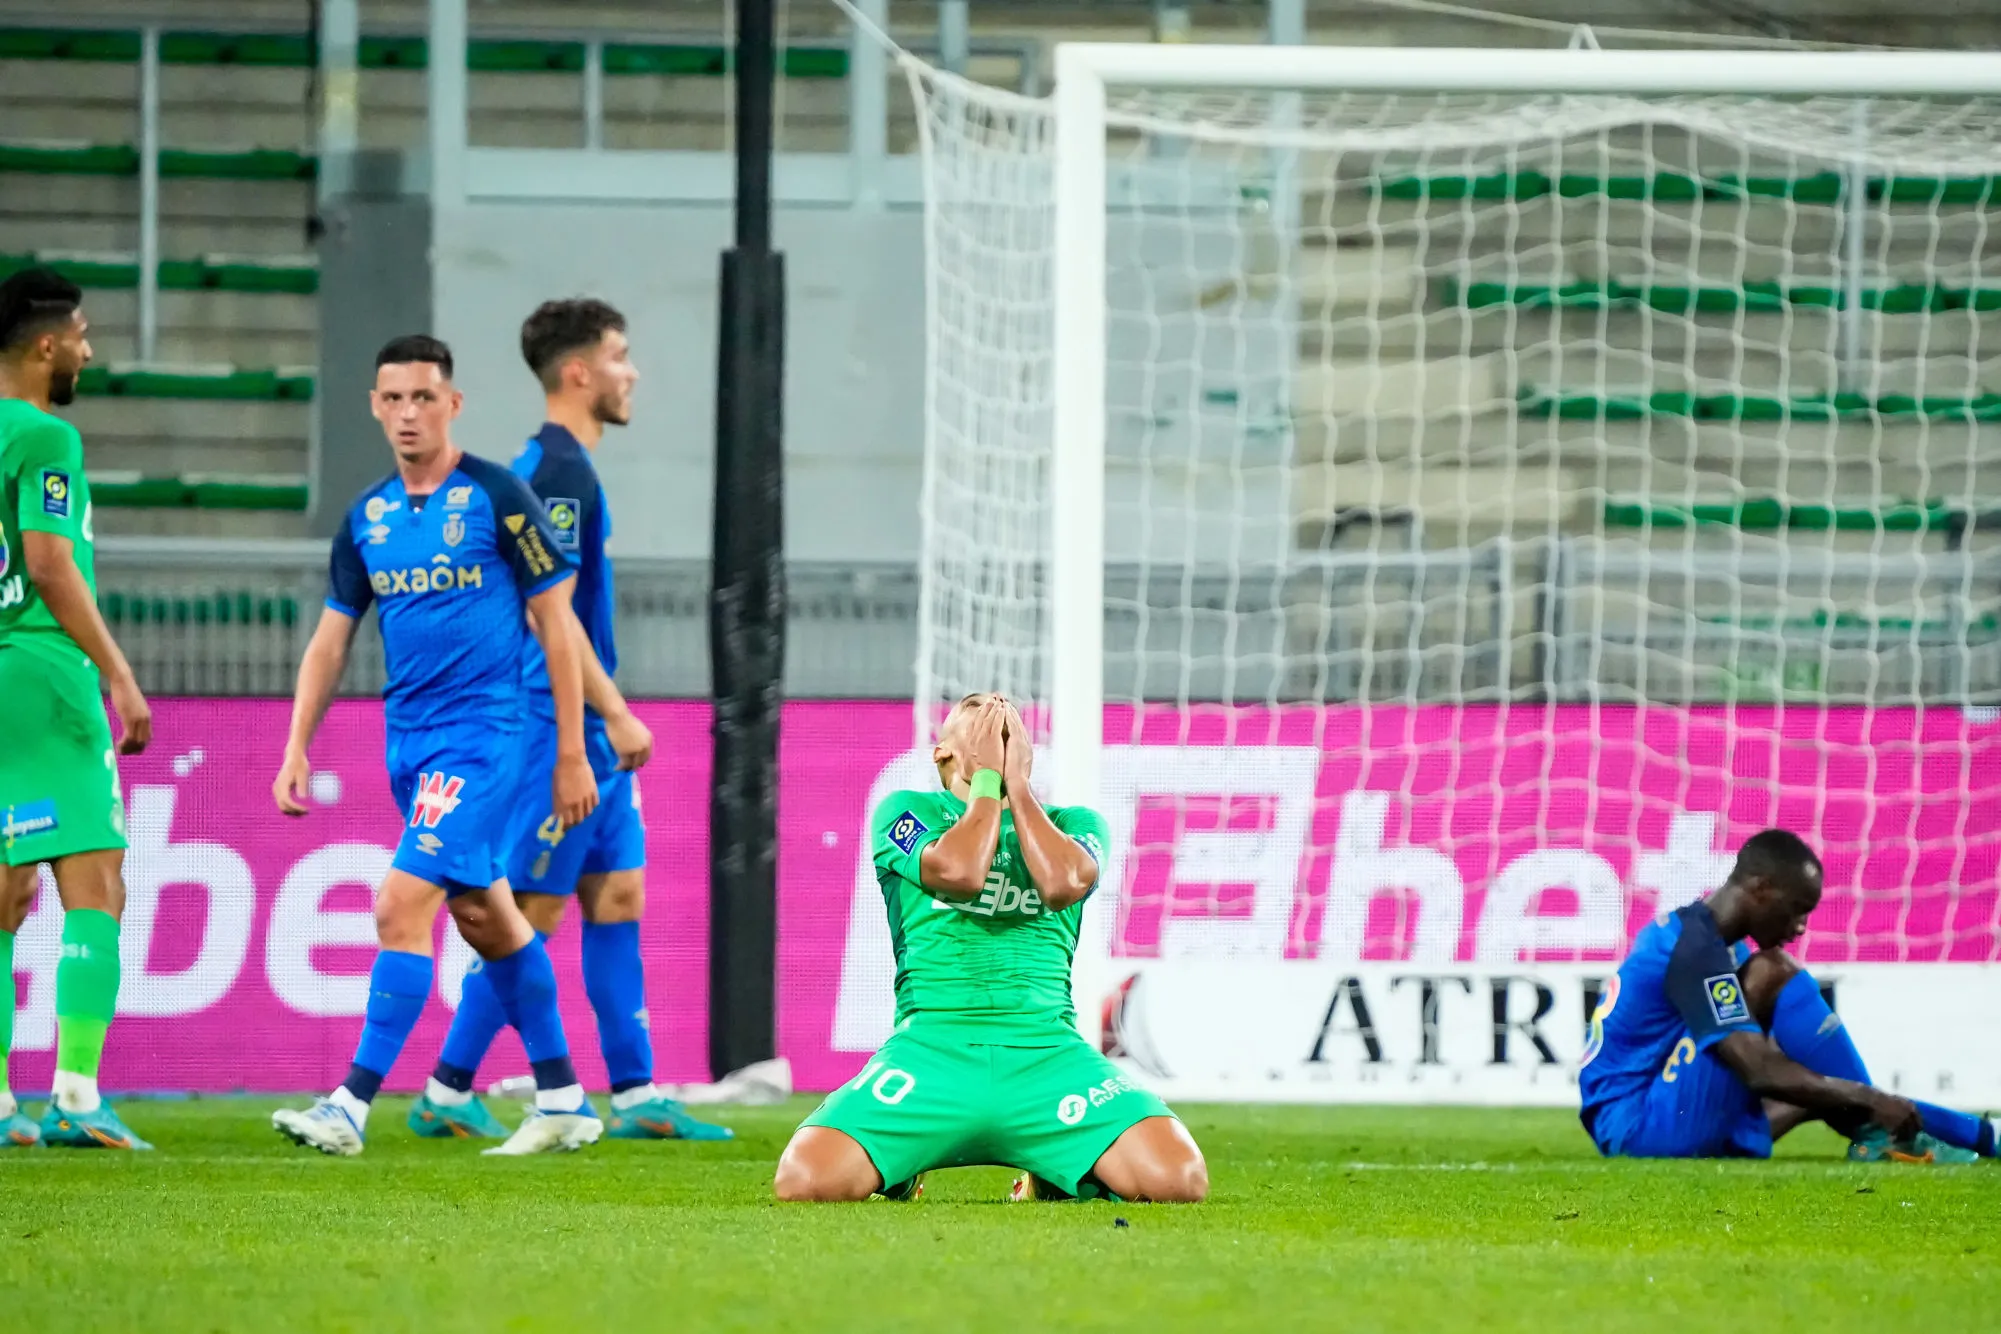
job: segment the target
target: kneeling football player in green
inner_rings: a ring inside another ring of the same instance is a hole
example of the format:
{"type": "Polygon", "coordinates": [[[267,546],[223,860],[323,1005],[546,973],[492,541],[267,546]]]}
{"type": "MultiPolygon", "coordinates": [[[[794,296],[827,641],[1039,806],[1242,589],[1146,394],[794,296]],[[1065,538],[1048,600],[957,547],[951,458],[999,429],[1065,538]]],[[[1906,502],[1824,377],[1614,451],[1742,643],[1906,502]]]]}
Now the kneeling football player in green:
{"type": "Polygon", "coordinates": [[[1019,1168],[1015,1198],[1090,1198],[1198,1202],[1208,1193],[1207,1167],[1193,1138],[1160,1098],[1136,1085],[1078,1034],[1071,997],[1071,970],[1085,899],[1098,883],[1106,831],[1102,816],[1086,807],[1043,807],[1030,791],[1031,747],[1022,717],[999,695],[975,694],[960,701],[948,715],[933,753],[944,791],[890,793],[873,817],[873,854],[897,958],[895,1032],[855,1079],[832,1093],[796,1132],[779,1161],[774,1186],[781,1201],[832,1201],[913,1197],[925,1170],[983,1164],[1019,1168]]]}

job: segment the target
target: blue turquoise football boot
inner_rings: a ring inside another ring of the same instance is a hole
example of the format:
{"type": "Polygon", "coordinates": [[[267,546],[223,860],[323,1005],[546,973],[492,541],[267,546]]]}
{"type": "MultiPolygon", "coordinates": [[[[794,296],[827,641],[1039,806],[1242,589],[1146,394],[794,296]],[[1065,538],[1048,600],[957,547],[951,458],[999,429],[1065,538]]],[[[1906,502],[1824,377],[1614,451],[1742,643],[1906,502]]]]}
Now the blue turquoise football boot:
{"type": "Polygon", "coordinates": [[[108,1102],[101,1102],[96,1110],[84,1113],[62,1111],[52,1099],[41,1120],[39,1130],[42,1143],[53,1148],[103,1148],[129,1150],[151,1150],[153,1146],[139,1137],[125,1125],[108,1102]]]}
{"type": "Polygon", "coordinates": [[[17,1110],[0,1121],[0,1148],[21,1147],[35,1147],[41,1143],[41,1134],[37,1123],[17,1110]]]}
{"type": "Polygon", "coordinates": [[[672,1099],[656,1096],[646,1101],[623,1109],[612,1107],[606,1123],[606,1132],[610,1138],[709,1141],[725,1141],[735,1138],[730,1128],[701,1121],[692,1116],[682,1104],[672,1099]]]}
{"type": "Polygon", "coordinates": [[[476,1095],[464,1104],[448,1105],[435,1102],[426,1094],[418,1099],[408,1114],[407,1123],[412,1131],[421,1137],[434,1138],[506,1138],[510,1132],[476,1095]]]}
{"type": "Polygon", "coordinates": [[[1922,1131],[1910,1140],[1893,1140],[1885,1129],[1873,1125],[1868,1127],[1851,1142],[1846,1156],[1852,1162],[1889,1162],[1920,1165],[1959,1165],[1977,1162],[1980,1156],[1972,1151],[1944,1143],[1928,1133],[1922,1131]]]}

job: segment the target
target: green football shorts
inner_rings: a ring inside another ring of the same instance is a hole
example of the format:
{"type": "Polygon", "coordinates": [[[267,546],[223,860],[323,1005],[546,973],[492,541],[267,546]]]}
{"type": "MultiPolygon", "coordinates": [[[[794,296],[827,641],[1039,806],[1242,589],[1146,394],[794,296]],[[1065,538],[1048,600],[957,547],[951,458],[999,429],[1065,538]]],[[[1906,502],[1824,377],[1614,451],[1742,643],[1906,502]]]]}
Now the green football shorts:
{"type": "Polygon", "coordinates": [[[70,664],[37,650],[0,646],[0,700],[18,722],[0,751],[0,861],[15,867],[59,859],[79,852],[126,848],[124,813],[109,722],[99,690],[97,670],[86,661],[70,664]]]}
{"type": "Polygon", "coordinates": [[[872,1057],[859,1076],[831,1093],[802,1124],[835,1129],[858,1141],[888,1185],[897,1185],[928,1169],[994,1164],[1028,1171],[1072,1195],[1103,1154],[1129,1128],[1145,1118],[1174,1115],[1160,1097],[1134,1084],[1113,1064],[1080,1037],[1041,1047],[991,1046],[969,1042],[966,1028],[899,1031],[872,1057]]]}

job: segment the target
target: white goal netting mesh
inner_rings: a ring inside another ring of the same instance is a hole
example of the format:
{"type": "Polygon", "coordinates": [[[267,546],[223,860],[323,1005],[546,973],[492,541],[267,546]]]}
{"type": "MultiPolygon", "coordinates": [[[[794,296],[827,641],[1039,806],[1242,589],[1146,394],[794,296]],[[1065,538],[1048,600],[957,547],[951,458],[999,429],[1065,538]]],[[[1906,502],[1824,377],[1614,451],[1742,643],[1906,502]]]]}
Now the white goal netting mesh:
{"type": "MultiPolygon", "coordinates": [[[[1828,860],[1828,892],[1803,948],[1816,960],[1995,959],[2001,844],[2001,508],[1987,509],[2001,475],[2001,106],[1984,102],[1166,93],[1113,89],[1109,119],[1104,802],[1123,850],[1096,907],[1110,954],[1512,961],[1616,959],[1645,919],[1719,884],[1742,837],[1774,823],[1806,833],[1828,860]]],[[[1053,287],[1052,110],[910,64],[924,129],[931,339],[919,706],[994,687],[1034,702],[1049,698],[1050,535],[1053,287]]]]}

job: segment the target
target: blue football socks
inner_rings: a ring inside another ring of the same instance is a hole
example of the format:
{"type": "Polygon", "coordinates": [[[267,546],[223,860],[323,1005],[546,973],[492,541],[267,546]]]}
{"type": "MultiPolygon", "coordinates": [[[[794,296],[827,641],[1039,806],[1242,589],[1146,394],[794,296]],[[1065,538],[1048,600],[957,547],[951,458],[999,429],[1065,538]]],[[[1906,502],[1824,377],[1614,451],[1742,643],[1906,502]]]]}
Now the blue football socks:
{"type": "Polygon", "coordinates": [[[463,981],[459,1006],[449,1030],[433,1075],[442,1085],[460,1092],[470,1092],[477,1071],[502,1028],[508,1023],[508,1017],[496,993],[488,971],[492,965],[476,959],[463,981]]]}
{"type": "Polygon", "coordinates": [[[1829,1008],[1814,977],[1803,971],[1791,978],[1778,996],[1773,1018],[1772,1036],[1786,1056],[1820,1075],[1866,1084],[1871,1082],[1864,1062],[1837,1015],[1829,1008]]]}
{"type": "MultiPolygon", "coordinates": [[[[1839,1018],[1827,1005],[1816,980],[1803,971],[1791,979],[1780,993],[1774,1013],[1772,1035],[1788,1057],[1824,1076],[1870,1084],[1867,1068],[1839,1018]]],[[[1946,1144],[1992,1157],[1996,1152],[1994,1124],[1986,1118],[1913,1099],[1920,1112],[1925,1131],[1946,1144]]]]}
{"type": "Polygon", "coordinates": [[[371,969],[364,1027],[351,1068],[341,1087],[362,1104],[372,1101],[401,1052],[426,1003],[432,983],[433,965],[430,957],[407,952],[381,950],[371,969]]]}
{"type": "Polygon", "coordinates": [[[548,1111],[574,1111],[582,1106],[582,1093],[570,1056],[558,1006],[555,973],[544,942],[538,934],[519,950],[502,958],[486,960],[483,970],[506,1017],[519,1033],[537,1083],[537,1106],[548,1111]]]}
{"type": "Polygon", "coordinates": [[[595,1015],[613,1095],[652,1084],[653,1054],[645,1005],[644,967],[640,950],[639,922],[594,923],[586,921],[582,933],[582,965],[587,994],[595,1015]]]}

